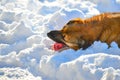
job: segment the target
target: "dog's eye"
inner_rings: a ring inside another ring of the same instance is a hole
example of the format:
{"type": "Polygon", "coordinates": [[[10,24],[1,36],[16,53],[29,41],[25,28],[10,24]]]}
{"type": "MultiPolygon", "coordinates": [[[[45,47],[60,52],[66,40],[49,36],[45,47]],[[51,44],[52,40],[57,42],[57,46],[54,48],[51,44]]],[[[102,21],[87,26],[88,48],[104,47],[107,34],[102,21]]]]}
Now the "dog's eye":
{"type": "Polygon", "coordinates": [[[63,38],[65,38],[65,34],[63,34],[63,38]]]}

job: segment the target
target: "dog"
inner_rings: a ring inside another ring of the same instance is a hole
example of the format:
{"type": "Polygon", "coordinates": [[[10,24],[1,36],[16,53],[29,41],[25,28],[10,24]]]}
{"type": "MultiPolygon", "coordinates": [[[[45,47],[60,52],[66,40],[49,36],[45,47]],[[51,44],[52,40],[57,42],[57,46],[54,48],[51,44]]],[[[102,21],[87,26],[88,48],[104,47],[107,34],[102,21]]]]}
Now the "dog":
{"type": "Polygon", "coordinates": [[[74,18],[76,19],[71,20],[66,24],[64,26],[61,30],[55,30],[51,31],[48,33],[47,34],[48,37],[54,41],[58,43],[64,44],[65,46],[75,50],[81,49],[85,49],[92,45],[94,41],[97,41],[106,42],[109,46],[112,41],[116,42],[120,48],[120,12],[115,12],[113,13],[103,13],[99,15],[94,16],[90,18],[84,19],[78,18],[74,18]]]}

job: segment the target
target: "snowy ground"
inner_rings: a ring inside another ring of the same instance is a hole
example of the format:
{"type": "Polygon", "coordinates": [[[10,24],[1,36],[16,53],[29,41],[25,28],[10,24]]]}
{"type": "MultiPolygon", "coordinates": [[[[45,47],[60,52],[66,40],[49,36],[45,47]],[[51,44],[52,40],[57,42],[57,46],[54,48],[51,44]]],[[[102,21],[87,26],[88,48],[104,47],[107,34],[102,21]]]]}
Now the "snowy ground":
{"type": "Polygon", "coordinates": [[[70,49],[62,52],[60,53],[52,51],[49,49],[53,41],[49,39],[45,34],[51,30],[57,29],[61,29],[65,23],[69,21],[71,19],[78,17],[85,18],[102,13],[103,12],[120,12],[120,0],[38,0],[0,0],[0,80],[120,80],[120,49],[114,41],[111,45],[112,47],[108,49],[108,45],[105,43],[98,42],[94,42],[92,46],[85,50],[82,50],[74,51],[70,49]]]}

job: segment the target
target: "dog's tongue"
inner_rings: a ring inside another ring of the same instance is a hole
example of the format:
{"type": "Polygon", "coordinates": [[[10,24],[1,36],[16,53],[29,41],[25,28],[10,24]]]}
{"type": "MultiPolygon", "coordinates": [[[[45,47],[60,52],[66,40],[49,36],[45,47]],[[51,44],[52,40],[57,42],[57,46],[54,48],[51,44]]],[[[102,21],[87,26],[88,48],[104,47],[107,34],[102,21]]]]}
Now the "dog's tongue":
{"type": "Polygon", "coordinates": [[[55,43],[52,47],[53,50],[57,51],[64,47],[64,44],[60,43],[55,43]]]}

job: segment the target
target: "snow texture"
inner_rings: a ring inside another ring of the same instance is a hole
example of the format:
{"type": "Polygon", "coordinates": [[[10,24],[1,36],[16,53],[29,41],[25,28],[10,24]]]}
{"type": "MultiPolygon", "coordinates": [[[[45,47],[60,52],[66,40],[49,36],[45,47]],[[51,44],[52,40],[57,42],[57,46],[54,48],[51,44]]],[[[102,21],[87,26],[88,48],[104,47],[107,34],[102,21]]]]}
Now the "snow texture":
{"type": "Polygon", "coordinates": [[[109,49],[107,44],[99,41],[95,41],[93,45],[91,45],[88,49],[84,50],[80,49],[81,50],[75,51],[70,49],[59,53],[51,50],[50,47],[53,43],[53,41],[49,39],[46,35],[49,31],[57,29],[61,29],[69,20],[79,17],[84,19],[104,12],[120,12],[120,0],[0,0],[0,80],[120,80],[120,49],[116,43],[115,42],[111,43],[111,47],[109,49]]]}

